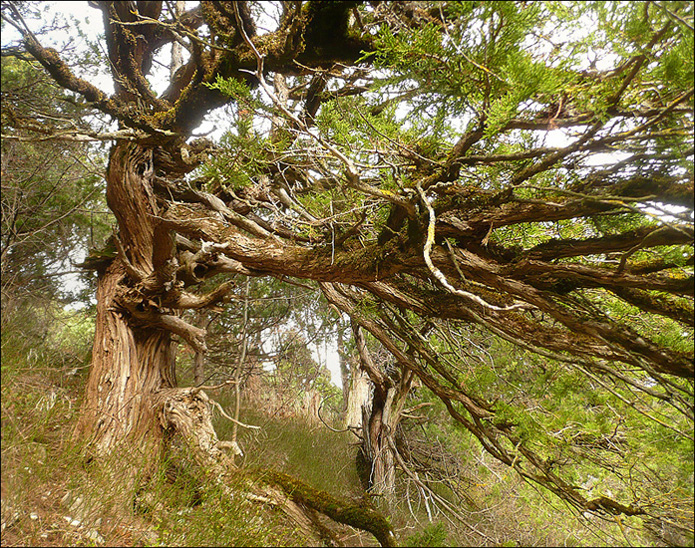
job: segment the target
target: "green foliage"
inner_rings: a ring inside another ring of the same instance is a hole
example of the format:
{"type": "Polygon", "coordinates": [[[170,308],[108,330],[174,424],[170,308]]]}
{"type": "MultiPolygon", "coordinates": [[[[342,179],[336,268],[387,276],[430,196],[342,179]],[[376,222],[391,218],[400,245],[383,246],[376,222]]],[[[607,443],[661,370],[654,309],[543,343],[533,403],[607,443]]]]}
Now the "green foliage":
{"type": "Polygon", "coordinates": [[[217,190],[221,186],[235,191],[255,185],[267,166],[269,154],[280,152],[284,146],[281,138],[272,140],[259,134],[254,127],[254,112],[262,112],[268,114],[266,106],[257,98],[243,81],[233,78],[223,78],[219,76],[215,82],[205,86],[219,91],[234,101],[237,108],[232,126],[221,138],[219,152],[199,169],[200,178],[205,179],[208,190],[217,190]]]}
{"type": "MultiPolygon", "coordinates": [[[[668,318],[645,312],[605,290],[564,281],[561,268],[603,269],[629,258],[622,273],[634,277],[640,267],[661,262],[670,266],[643,280],[675,280],[691,276],[692,245],[672,245],[548,259],[546,276],[526,275],[524,252],[550,242],[614,236],[657,225],[658,219],[626,202],[616,212],[614,195],[645,196],[675,174],[692,185],[692,118],[684,109],[692,104],[693,47],[692,2],[494,2],[400,3],[375,24],[384,4],[361,4],[351,11],[372,34],[374,50],[364,55],[378,70],[333,77],[341,67],[293,68],[288,77],[289,107],[300,113],[314,75],[329,78],[316,115],[290,124],[240,80],[219,78],[208,87],[230,98],[237,110],[215,156],[197,170],[197,185],[229,202],[229,196],[264,206],[262,220],[311,239],[305,249],[336,252],[341,234],[361,223],[342,249],[356,249],[380,235],[394,206],[385,197],[411,201],[411,241],[402,243],[402,285],[379,279],[382,294],[412,285],[433,297],[441,289],[422,266],[422,231],[426,211],[413,192],[414,184],[428,182],[441,229],[451,246],[490,262],[490,270],[453,282],[488,298],[507,281],[513,298],[533,297],[534,309],[483,313],[481,323],[520,326],[520,340],[507,340],[438,315],[438,301],[417,303],[428,315],[427,321],[368,296],[356,301],[354,317],[397,328],[395,318],[418,328],[412,335],[393,338],[451,396],[450,409],[424,388],[410,398],[431,405],[413,430],[450,448],[451,476],[467,485],[457,509],[485,508],[466,517],[510,544],[639,544],[646,538],[630,530],[641,518],[599,525],[577,511],[577,523],[514,475],[522,471],[530,482],[561,477],[570,493],[635,502],[685,524],[692,520],[692,424],[668,405],[678,403],[691,412],[692,379],[669,378],[640,365],[660,347],[685,356],[692,350],[693,331],[668,318]],[[557,157],[546,151],[577,143],[577,131],[612,117],[584,150],[557,157]],[[514,222],[507,214],[538,206],[558,208],[548,221],[514,222]],[[550,327],[574,354],[535,354],[513,342],[551,348],[550,327]],[[273,188],[285,183],[298,207],[320,220],[313,223],[273,197],[273,188]],[[363,192],[344,177],[345,163],[331,149],[348,156],[372,191],[363,192]],[[478,127],[481,137],[451,165],[452,147],[478,127]],[[610,339],[625,334],[648,342],[620,365],[629,348],[610,339]],[[566,210],[599,202],[607,207],[595,215],[561,218],[566,210]],[[597,169],[595,152],[633,155],[624,165],[612,160],[597,169]],[[511,189],[509,181],[544,162],[549,165],[511,189]],[[467,401],[482,402],[492,418],[465,410],[467,401]],[[633,133],[640,119],[652,124],[646,137],[633,133]],[[595,359],[592,351],[606,343],[611,359],[595,359]],[[489,227],[468,227],[483,213],[490,219],[489,227]],[[512,468],[481,453],[481,443],[489,450],[512,468]],[[601,322],[618,327],[600,334],[601,322]],[[655,384],[666,390],[650,400],[655,384]],[[599,527],[590,537],[586,524],[599,527]]],[[[314,361],[309,345],[329,339],[334,317],[311,293],[294,292],[271,278],[252,283],[248,322],[242,326],[241,307],[193,316],[197,325],[209,325],[209,375],[228,378],[239,362],[242,331],[250,344],[243,376],[262,375],[265,400],[247,398],[241,420],[263,426],[261,432],[242,430],[243,466],[272,467],[336,495],[361,497],[352,441],[296,416],[303,397],[313,390],[328,401],[340,400],[326,370],[314,361]]],[[[81,167],[93,152],[80,147],[6,141],[3,145],[3,296],[47,290],[50,297],[61,292],[49,279],[88,239],[99,249],[107,224],[82,211],[104,208],[96,196],[102,182],[81,167]]],[[[36,446],[63,420],[73,420],[69,399],[44,410],[46,399],[35,386],[23,393],[26,376],[86,366],[93,323],[85,312],[78,323],[58,308],[19,298],[3,303],[3,478],[13,472],[18,490],[31,485],[18,453],[48,466],[30,469],[44,482],[55,473],[36,446]]],[[[235,500],[180,454],[150,473],[154,500],[138,500],[138,511],[157,528],[158,536],[146,544],[290,544],[301,539],[282,522],[244,501],[235,500]],[[172,466],[178,470],[174,481],[166,475],[172,466]]],[[[79,101],[47,84],[32,65],[3,56],[3,133],[61,129],[53,122],[74,116],[79,101]]],[[[404,507],[428,499],[406,475],[400,477],[398,518],[406,527],[432,511],[404,507]]],[[[415,546],[455,544],[462,532],[441,522],[429,523],[407,540],[415,546]]],[[[436,463],[432,450],[414,469],[425,477],[436,463]]],[[[454,488],[428,475],[433,490],[453,498],[454,488]]],[[[222,418],[217,425],[221,439],[230,439],[231,425],[222,418]]],[[[335,5],[341,25],[347,22],[348,4],[335,5]]],[[[476,304],[460,301],[462,315],[479,309],[476,304]]],[[[319,2],[304,5],[303,14],[324,9],[319,2]]],[[[352,289],[362,291],[378,286],[367,279],[352,289]]],[[[327,422],[338,422],[335,413],[325,404],[327,422]]],[[[383,247],[369,256],[376,262],[389,250],[383,247]]],[[[441,308],[456,311],[452,294],[441,308]]],[[[230,409],[229,393],[221,401],[230,409]]]]}
{"type": "Polygon", "coordinates": [[[2,363],[3,379],[6,372],[9,378],[21,372],[63,370],[64,374],[70,367],[82,369],[88,362],[87,356],[91,349],[91,339],[94,329],[94,317],[90,312],[81,310],[66,311],[60,304],[42,301],[37,302],[25,301],[16,308],[7,307],[3,312],[2,335],[2,363]]]}
{"type": "Polygon", "coordinates": [[[200,171],[201,177],[205,179],[208,190],[215,190],[221,187],[235,191],[254,185],[262,170],[263,163],[260,159],[260,154],[263,149],[263,141],[258,139],[251,131],[250,120],[238,119],[236,133],[227,133],[222,139],[221,144],[223,149],[214,159],[203,166],[200,171]]]}
{"type": "Polygon", "coordinates": [[[566,79],[560,68],[550,68],[532,57],[523,46],[524,40],[537,24],[543,10],[541,2],[523,6],[508,2],[487,2],[483,3],[452,3],[446,9],[457,18],[455,23],[444,35],[436,24],[425,25],[406,33],[394,33],[384,25],[377,36],[376,64],[395,72],[388,82],[393,83],[417,81],[417,93],[428,96],[430,103],[435,95],[441,109],[457,109],[460,113],[470,108],[485,111],[489,122],[488,133],[492,134],[502,126],[504,121],[516,113],[521,103],[535,95],[557,92],[566,79]]]}
{"type": "Polygon", "coordinates": [[[223,78],[218,75],[216,81],[211,84],[205,84],[211,89],[216,89],[227,96],[240,102],[245,101],[250,101],[252,97],[249,87],[242,81],[234,78],[223,78]]]}
{"type": "MultiPolygon", "coordinates": [[[[640,402],[635,406],[628,402],[634,397],[631,387],[612,384],[610,391],[604,390],[605,380],[600,369],[592,371],[570,362],[560,362],[536,355],[507,342],[461,326],[448,337],[430,336],[442,362],[458,373],[457,380],[467,395],[494,402],[495,419],[491,422],[504,432],[513,432],[513,437],[503,441],[502,445],[515,460],[519,443],[542,457],[548,466],[562,474],[588,498],[606,496],[617,499],[638,499],[662,508],[669,507],[674,517],[686,519],[692,488],[691,439],[664,429],[644,413],[666,418],[685,432],[689,429],[687,417],[678,417],[662,403],[648,407],[640,402]],[[675,498],[673,504],[664,502],[666,496],[675,498]]],[[[455,452],[465,462],[477,449],[477,439],[447,420],[448,414],[441,405],[431,406],[423,428],[433,438],[446,440],[444,446],[455,452]]],[[[513,538],[521,546],[531,542],[521,531],[536,531],[543,520],[552,519],[552,510],[542,504],[529,486],[517,485],[513,492],[535,508],[534,515],[515,519],[514,532],[504,529],[505,520],[500,516],[496,522],[501,538],[513,538]]],[[[465,491],[475,500],[485,500],[488,506],[509,491],[510,469],[506,467],[488,472],[480,466],[484,460],[476,457],[476,488],[465,491]]],[[[668,345],[692,344],[692,332],[684,332],[668,319],[650,323],[636,321],[632,324],[643,336],[660,337],[649,328],[673,336],[668,345]]],[[[608,299],[610,313],[639,318],[637,312],[616,299],[608,299]]],[[[584,544],[576,536],[578,532],[569,528],[555,533],[574,537],[572,544],[584,544]]],[[[604,533],[622,535],[617,528],[607,528],[604,533]]],[[[654,380],[643,374],[641,381],[649,386],[654,380]]],[[[561,542],[559,535],[545,541],[551,544],[561,542]]],[[[416,401],[429,401],[425,394],[418,393],[416,401]]],[[[630,524],[640,527],[639,520],[631,517],[630,524]]]]}
{"type": "MultiPolygon", "coordinates": [[[[87,353],[90,346],[90,330],[94,320],[81,312],[64,313],[57,304],[24,300],[17,309],[4,308],[2,316],[1,356],[2,380],[2,455],[1,461],[3,493],[2,499],[3,542],[39,544],[45,541],[46,522],[55,517],[55,522],[63,518],[55,515],[68,480],[79,467],[78,457],[79,445],[70,439],[78,410],[78,396],[84,387],[87,353]]],[[[60,545],[74,542],[67,535],[52,533],[52,538],[61,537],[60,545]]]]}
{"type": "Polygon", "coordinates": [[[442,522],[436,522],[438,523],[427,524],[422,531],[410,536],[406,539],[404,544],[408,546],[419,547],[438,547],[447,546],[447,529],[442,522]]]}
{"type": "MultiPolygon", "coordinates": [[[[2,278],[3,298],[14,300],[40,295],[46,298],[60,295],[74,299],[63,291],[57,272],[72,269],[70,265],[88,245],[99,245],[104,239],[110,217],[97,211],[105,208],[102,195],[103,181],[88,164],[97,167],[104,164],[100,152],[80,144],[56,141],[26,141],[3,138],[2,145],[3,167],[2,214],[2,278]]],[[[27,136],[29,130],[48,133],[62,129],[54,119],[66,125],[81,112],[66,93],[55,86],[33,65],[17,59],[2,57],[2,122],[3,134],[20,138],[27,136]]]]}

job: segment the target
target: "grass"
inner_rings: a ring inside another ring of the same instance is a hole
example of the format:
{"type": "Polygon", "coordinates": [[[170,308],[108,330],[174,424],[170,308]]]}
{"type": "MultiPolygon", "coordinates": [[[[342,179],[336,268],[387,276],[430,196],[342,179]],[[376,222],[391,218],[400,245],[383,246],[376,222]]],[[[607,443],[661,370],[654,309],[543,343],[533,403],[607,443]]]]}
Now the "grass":
{"type": "Polygon", "coordinates": [[[60,386],[61,370],[39,376],[27,373],[19,373],[15,370],[3,373],[2,394],[2,546],[118,545],[129,546],[244,546],[303,545],[307,542],[283,514],[243,498],[243,486],[238,486],[239,496],[232,498],[181,453],[155,467],[147,481],[138,482],[146,488],[139,494],[122,480],[127,474],[113,471],[128,469],[128,459],[138,457],[121,453],[115,456],[117,467],[103,461],[96,465],[87,465],[71,435],[77,415],[79,397],[84,379],[73,379],[71,387],[60,386]]]}
{"type": "Polygon", "coordinates": [[[58,335],[56,324],[42,324],[37,314],[16,314],[2,325],[2,456],[0,469],[2,477],[2,546],[120,545],[125,546],[234,546],[305,545],[309,542],[286,516],[275,509],[247,500],[242,484],[222,487],[191,461],[184,450],[171,452],[168,459],[149,471],[149,476],[130,483],[122,479],[128,475],[129,459],[142,458],[134,454],[118,453],[112,463],[86,464],[81,448],[72,436],[87,375],[84,365],[89,353],[90,337],[78,324],[85,318],[76,318],[63,326],[62,336],[48,337],[52,330],[58,335]],[[229,497],[230,488],[237,496],[229,497]]]}
{"type": "MultiPolygon", "coordinates": [[[[242,465],[251,468],[270,468],[299,477],[314,487],[340,496],[358,498],[363,495],[355,464],[357,448],[352,437],[347,433],[333,433],[324,426],[312,425],[300,418],[275,418],[264,416],[261,412],[242,408],[243,421],[263,427],[260,431],[252,430],[239,431],[240,442],[245,454],[242,465]]],[[[231,424],[223,418],[215,426],[221,439],[231,439],[231,424]]]]}
{"type": "MultiPolygon", "coordinates": [[[[191,461],[185,448],[176,448],[144,477],[130,485],[124,482],[129,459],[142,458],[131,454],[113,455],[120,467],[107,462],[87,466],[72,435],[86,378],[90,340],[89,325],[63,323],[63,332],[23,314],[16,322],[3,322],[2,345],[2,546],[120,545],[125,546],[299,546],[312,544],[283,512],[247,499],[241,479],[222,486],[191,461]],[[45,336],[50,331],[62,336],[45,336]]],[[[581,523],[484,453],[470,440],[466,440],[441,417],[428,425],[464,465],[467,494],[477,502],[476,508],[460,506],[468,525],[450,521],[433,507],[415,487],[401,476],[395,503],[388,508],[378,500],[373,502],[387,512],[402,543],[413,546],[480,546],[484,541],[470,530],[473,526],[495,540],[486,545],[568,546],[626,544],[612,524],[581,523]]],[[[366,500],[356,467],[357,447],[349,433],[336,433],[298,417],[282,418],[271,416],[247,403],[242,407],[241,421],[263,427],[260,431],[240,428],[238,437],[245,454],[238,462],[244,468],[276,470],[291,475],[314,487],[339,497],[366,500]]],[[[377,542],[370,534],[331,524],[346,545],[374,546],[377,542]]],[[[215,425],[220,439],[231,439],[232,423],[219,416],[215,425]]],[[[233,409],[231,391],[213,396],[228,410],[233,409]]],[[[442,494],[443,486],[432,486],[442,494]]]]}

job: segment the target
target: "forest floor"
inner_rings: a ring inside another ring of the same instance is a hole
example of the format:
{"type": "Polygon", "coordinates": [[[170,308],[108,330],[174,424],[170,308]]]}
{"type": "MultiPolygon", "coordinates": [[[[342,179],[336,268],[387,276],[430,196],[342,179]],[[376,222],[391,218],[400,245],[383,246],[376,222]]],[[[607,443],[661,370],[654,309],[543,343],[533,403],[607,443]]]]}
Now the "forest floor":
{"type": "MultiPolygon", "coordinates": [[[[87,370],[49,368],[29,371],[9,370],[3,366],[2,391],[2,534],[1,546],[116,546],[221,545],[253,546],[276,545],[306,545],[309,541],[288,517],[274,509],[241,498],[233,501],[204,477],[194,464],[183,458],[173,463],[175,457],[152,473],[145,496],[130,498],[132,508],[124,508],[122,485],[86,464],[72,438],[87,370]]],[[[327,445],[317,427],[301,420],[290,421],[256,414],[253,419],[263,426],[262,434],[246,440],[247,456],[239,463],[241,467],[270,467],[290,473],[339,495],[355,497],[362,492],[354,464],[355,449],[346,438],[331,439],[331,451],[318,451],[327,445]]],[[[340,541],[347,545],[369,546],[378,545],[370,534],[347,527],[339,527],[340,541]]],[[[226,434],[224,424],[220,424],[221,436],[226,434]]]]}
{"type": "MultiPolygon", "coordinates": [[[[72,435],[87,377],[89,339],[84,337],[84,349],[73,351],[51,346],[4,328],[2,340],[1,546],[203,546],[304,546],[316,544],[286,514],[244,496],[244,485],[226,485],[224,489],[189,458],[184,448],[174,452],[144,478],[138,478],[140,488],[127,488],[122,480],[109,475],[110,466],[89,464],[72,435]],[[230,488],[240,496],[229,498],[230,488]]],[[[262,429],[238,431],[244,457],[236,461],[241,469],[267,469],[281,471],[338,497],[366,501],[388,514],[401,546],[564,546],[629,545],[603,524],[587,527],[531,489],[501,465],[460,439],[459,459],[465,464],[460,480],[467,482],[467,494],[480,505],[476,508],[461,508],[468,522],[453,522],[404,482],[395,502],[390,508],[380,498],[367,499],[356,463],[358,447],[351,434],[331,432],[325,425],[295,417],[279,417],[250,404],[242,407],[241,419],[262,429]]],[[[376,546],[375,538],[364,532],[330,523],[340,544],[348,546],[376,546]]],[[[232,423],[219,416],[214,421],[220,439],[231,440],[232,423]]],[[[232,394],[214,394],[224,408],[232,408],[232,394]]],[[[134,455],[113,455],[121,462],[134,455]]]]}

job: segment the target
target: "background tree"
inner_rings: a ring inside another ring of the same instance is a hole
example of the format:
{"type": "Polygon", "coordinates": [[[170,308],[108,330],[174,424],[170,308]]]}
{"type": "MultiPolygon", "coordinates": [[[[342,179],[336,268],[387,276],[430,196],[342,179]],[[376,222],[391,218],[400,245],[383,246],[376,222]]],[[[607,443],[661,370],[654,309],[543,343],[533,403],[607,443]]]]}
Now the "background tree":
{"type": "Polygon", "coordinates": [[[72,265],[88,247],[103,243],[108,218],[100,191],[103,192],[102,164],[97,153],[90,153],[85,144],[57,138],[56,133],[80,127],[83,109],[48,77],[36,63],[10,57],[2,59],[2,223],[1,262],[3,310],[9,313],[12,307],[29,299],[49,300],[63,295],[60,276],[67,271],[79,272],[72,265]]]}
{"type": "MultiPolygon", "coordinates": [[[[97,146],[60,138],[55,134],[88,126],[81,118],[86,110],[51,79],[35,61],[3,56],[1,68],[2,90],[2,175],[0,243],[0,259],[2,342],[3,363],[11,363],[24,354],[29,367],[45,367],[51,370],[70,369],[84,365],[81,351],[89,345],[75,342],[78,331],[90,337],[89,313],[61,310],[66,303],[89,305],[96,280],[73,265],[86,255],[89,246],[103,245],[111,218],[103,199],[103,154],[97,146]],[[91,293],[78,291],[76,283],[66,284],[66,279],[81,280],[91,285],[91,293]]],[[[13,377],[4,373],[2,378],[9,381],[13,377]]]]}
{"type": "Polygon", "coordinates": [[[124,441],[145,443],[154,454],[166,426],[183,433],[217,457],[214,433],[201,427],[182,402],[201,397],[199,391],[173,388],[172,333],[203,354],[206,333],[181,319],[180,311],[222,303],[231,287],[226,283],[204,295],[192,288],[220,272],[309,279],[318,282],[326,299],[389,349],[404,377],[413,375],[444,403],[453,420],[474,436],[485,450],[529,481],[555,493],[573,509],[606,517],[638,516],[657,532],[667,522],[692,533],[687,509],[675,513],[650,495],[650,487],[607,460],[600,465],[622,478],[623,489],[613,496],[582,491],[576,467],[554,456],[576,446],[579,438],[562,439],[551,409],[540,421],[527,405],[493,384],[488,390],[454,358],[465,326],[475,325],[559,365],[561,373],[543,379],[552,387],[580,382],[605,396],[631,433],[652,422],[672,436],[676,449],[692,442],[692,248],[693,172],[692,163],[693,59],[692,4],[685,2],[616,3],[428,2],[284,2],[271,31],[261,32],[257,20],[262,5],[245,2],[205,2],[178,15],[161,2],[90,2],[103,13],[105,40],[115,91],[112,97],[74,74],[56,51],[41,45],[14,2],[3,3],[3,19],[23,35],[23,47],[61,85],[120,123],[107,168],[107,201],[118,222],[115,256],[100,268],[95,346],[80,428],[98,454],[107,454],[124,441]],[[237,135],[217,145],[190,138],[207,113],[226,103],[233,104],[237,135]],[[162,94],[155,93],[148,78],[158,51],[173,40],[184,45],[189,55],[162,94]]]}

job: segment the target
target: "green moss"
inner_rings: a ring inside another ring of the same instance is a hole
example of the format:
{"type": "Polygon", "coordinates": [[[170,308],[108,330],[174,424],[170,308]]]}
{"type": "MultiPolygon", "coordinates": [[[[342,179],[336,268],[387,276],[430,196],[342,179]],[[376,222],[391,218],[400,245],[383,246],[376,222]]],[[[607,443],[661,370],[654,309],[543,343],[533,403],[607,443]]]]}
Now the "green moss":
{"type": "Polygon", "coordinates": [[[324,514],[335,521],[361,529],[372,533],[382,546],[396,546],[396,540],[391,526],[387,518],[367,505],[366,501],[359,503],[337,498],[327,492],[316,489],[296,478],[280,472],[268,470],[256,470],[248,473],[251,479],[280,488],[292,501],[303,505],[324,514]]]}
{"type": "Polygon", "coordinates": [[[446,542],[448,534],[445,526],[440,522],[426,525],[424,529],[420,532],[410,536],[406,540],[407,546],[426,547],[430,547],[447,546],[446,542]]]}
{"type": "Polygon", "coordinates": [[[109,237],[104,245],[101,249],[91,248],[88,255],[83,262],[78,264],[78,266],[87,270],[96,270],[98,271],[105,270],[117,255],[117,251],[113,237],[109,237]]]}

